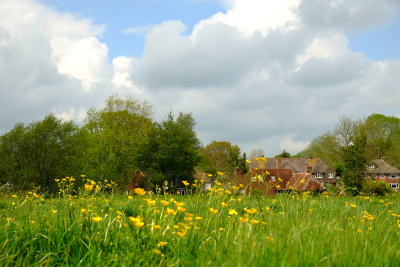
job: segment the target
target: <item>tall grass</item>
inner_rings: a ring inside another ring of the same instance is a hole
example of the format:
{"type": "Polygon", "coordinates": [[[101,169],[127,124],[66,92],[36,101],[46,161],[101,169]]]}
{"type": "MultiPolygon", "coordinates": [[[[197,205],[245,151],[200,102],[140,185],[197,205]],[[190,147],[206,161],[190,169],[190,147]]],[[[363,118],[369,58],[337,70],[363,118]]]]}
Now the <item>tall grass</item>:
{"type": "Polygon", "coordinates": [[[133,196],[106,194],[89,195],[83,192],[75,198],[65,197],[45,199],[37,194],[4,195],[0,196],[0,266],[80,265],[111,266],[131,265],[174,266],[202,266],[206,265],[223,266],[302,266],[306,265],[341,266],[400,266],[400,195],[385,197],[341,197],[325,195],[312,196],[308,194],[298,194],[271,196],[254,195],[250,197],[215,187],[211,192],[191,196],[153,195],[133,196]]]}

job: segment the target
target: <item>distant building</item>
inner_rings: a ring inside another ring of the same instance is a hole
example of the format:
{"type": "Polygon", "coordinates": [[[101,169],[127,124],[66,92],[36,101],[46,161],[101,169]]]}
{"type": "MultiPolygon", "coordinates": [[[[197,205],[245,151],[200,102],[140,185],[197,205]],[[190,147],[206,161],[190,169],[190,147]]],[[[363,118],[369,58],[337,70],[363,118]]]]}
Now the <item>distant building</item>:
{"type": "Polygon", "coordinates": [[[367,179],[382,181],[388,183],[394,190],[399,191],[400,191],[399,185],[400,183],[400,170],[399,170],[382,159],[375,159],[368,163],[367,170],[366,169],[367,179]]]}

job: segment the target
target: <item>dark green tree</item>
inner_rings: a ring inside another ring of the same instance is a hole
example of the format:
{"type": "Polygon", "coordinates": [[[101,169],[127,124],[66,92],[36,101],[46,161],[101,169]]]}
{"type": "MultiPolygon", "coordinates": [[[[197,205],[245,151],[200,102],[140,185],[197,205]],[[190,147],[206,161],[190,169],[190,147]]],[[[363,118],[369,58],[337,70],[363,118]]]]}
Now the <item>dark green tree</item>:
{"type": "Polygon", "coordinates": [[[274,158],[291,158],[291,154],[284,149],[282,153],[274,156],[276,157],[274,158]]]}
{"type": "Polygon", "coordinates": [[[87,133],[72,122],[62,122],[51,113],[41,121],[33,122],[26,126],[23,124],[18,124],[9,132],[1,136],[0,143],[0,155],[2,164],[0,165],[3,181],[11,184],[22,189],[26,189],[33,185],[40,186],[45,190],[53,191],[56,187],[53,179],[68,176],[79,175],[82,168],[82,158],[87,147],[87,133]]]}
{"type": "Polygon", "coordinates": [[[177,119],[170,113],[163,122],[160,123],[154,128],[146,142],[143,142],[137,155],[137,161],[140,169],[144,171],[149,180],[154,185],[160,185],[165,181],[177,181],[179,184],[182,180],[193,181],[194,169],[199,160],[198,152],[199,148],[199,141],[194,130],[195,122],[191,115],[180,113],[177,119]]]}
{"type": "Polygon", "coordinates": [[[363,186],[365,175],[365,170],[367,162],[364,155],[365,149],[367,142],[366,136],[361,134],[354,138],[354,143],[342,148],[342,166],[343,168],[342,177],[344,185],[347,189],[350,194],[355,195],[359,194],[363,186]]]}

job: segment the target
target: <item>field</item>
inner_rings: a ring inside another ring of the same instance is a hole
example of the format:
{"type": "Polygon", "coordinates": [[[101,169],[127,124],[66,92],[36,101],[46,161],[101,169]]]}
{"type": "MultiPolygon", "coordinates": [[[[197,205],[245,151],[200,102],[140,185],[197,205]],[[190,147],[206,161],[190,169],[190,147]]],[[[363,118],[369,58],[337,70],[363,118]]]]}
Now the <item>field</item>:
{"type": "Polygon", "coordinates": [[[252,195],[247,196],[236,193],[237,187],[227,189],[221,185],[208,192],[189,196],[169,195],[148,195],[140,189],[136,190],[136,195],[110,194],[98,192],[88,185],[75,196],[70,196],[66,180],[58,197],[46,198],[34,192],[2,194],[0,198],[0,266],[51,266],[58,265],[122,266],[126,265],[145,266],[289,266],[319,266],[400,266],[400,198],[398,194],[385,197],[343,197],[326,194],[314,195],[308,193],[271,196],[252,195]]]}

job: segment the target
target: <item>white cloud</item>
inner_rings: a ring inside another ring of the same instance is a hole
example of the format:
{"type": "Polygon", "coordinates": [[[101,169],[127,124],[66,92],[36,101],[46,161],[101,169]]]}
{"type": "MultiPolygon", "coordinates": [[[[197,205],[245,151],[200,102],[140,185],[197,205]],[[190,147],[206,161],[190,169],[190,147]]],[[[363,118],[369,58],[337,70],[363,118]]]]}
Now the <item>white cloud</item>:
{"type": "Polygon", "coordinates": [[[298,21],[296,14],[294,12],[295,8],[299,5],[300,0],[282,0],[278,1],[270,0],[230,0],[226,2],[230,8],[226,13],[218,13],[208,19],[201,21],[195,28],[194,32],[195,34],[205,26],[217,23],[222,23],[236,28],[243,36],[249,36],[257,31],[264,35],[271,31],[279,28],[286,29],[290,29],[295,28],[298,21]]]}

